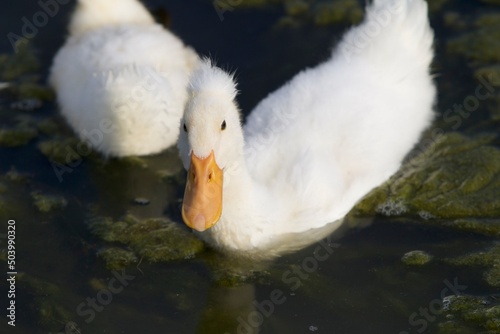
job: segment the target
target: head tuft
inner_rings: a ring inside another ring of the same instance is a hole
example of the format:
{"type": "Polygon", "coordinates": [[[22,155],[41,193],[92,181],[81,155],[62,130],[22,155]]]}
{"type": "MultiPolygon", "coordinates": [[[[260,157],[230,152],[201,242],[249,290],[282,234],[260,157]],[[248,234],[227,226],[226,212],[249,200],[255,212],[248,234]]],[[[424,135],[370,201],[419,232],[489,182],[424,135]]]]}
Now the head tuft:
{"type": "Polygon", "coordinates": [[[234,99],[237,93],[236,85],[233,78],[233,75],[226,72],[212,64],[212,60],[206,58],[201,61],[199,66],[193,73],[190,79],[189,90],[192,96],[205,93],[214,94],[222,94],[227,96],[232,100],[234,99]]]}

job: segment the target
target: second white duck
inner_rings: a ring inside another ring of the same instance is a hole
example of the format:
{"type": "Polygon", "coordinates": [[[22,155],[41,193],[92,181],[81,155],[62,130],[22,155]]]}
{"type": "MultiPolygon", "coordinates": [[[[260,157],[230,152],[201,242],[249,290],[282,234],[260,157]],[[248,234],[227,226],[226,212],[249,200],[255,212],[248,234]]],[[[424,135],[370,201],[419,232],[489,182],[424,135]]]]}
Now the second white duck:
{"type": "Polygon", "coordinates": [[[364,22],[348,31],[327,61],[315,68],[303,71],[282,87],[263,100],[248,117],[245,127],[241,127],[239,111],[235,101],[236,87],[230,75],[206,61],[193,74],[190,85],[190,96],[182,121],[178,147],[188,175],[182,210],[183,219],[188,226],[200,232],[200,236],[218,248],[248,252],[259,251],[272,252],[287,246],[288,237],[338,221],[367,193],[397,171],[404,157],[418,141],[422,131],[431,123],[436,92],[429,70],[433,55],[433,34],[427,18],[427,3],[422,0],[375,0],[367,9],[364,22]]]}
{"type": "Polygon", "coordinates": [[[180,120],[187,98],[188,77],[198,62],[198,56],[178,38],[158,24],[138,0],[79,0],[70,23],[70,36],[54,58],[49,81],[55,89],[62,114],[77,134],[97,150],[108,156],[144,155],[157,153],[174,144],[178,137],[180,120]]]}

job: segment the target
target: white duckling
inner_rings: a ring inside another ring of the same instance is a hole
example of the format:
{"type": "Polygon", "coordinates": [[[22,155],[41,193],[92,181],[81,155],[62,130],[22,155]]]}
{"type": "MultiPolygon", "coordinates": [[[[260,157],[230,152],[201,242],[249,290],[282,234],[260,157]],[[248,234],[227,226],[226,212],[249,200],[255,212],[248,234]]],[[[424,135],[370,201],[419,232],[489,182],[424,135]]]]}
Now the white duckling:
{"type": "Polygon", "coordinates": [[[158,24],[138,0],[79,0],[69,26],[70,36],[54,58],[49,81],[55,89],[62,114],[78,135],[103,154],[109,156],[145,155],[157,153],[174,144],[178,137],[180,120],[187,98],[188,77],[198,62],[198,58],[194,51],[182,43],[178,38],[158,24]]]}
{"type": "Polygon", "coordinates": [[[190,80],[190,96],[182,120],[178,145],[185,168],[189,169],[182,210],[184,222],[217,248],[246,251],[271,251],[285,247],[290,235],[305,235],[308,230],[319,228],[343,218],[362,197],[397,171],[404,157],[418,141],[422,131],[432,122],[436,91],[429,70],[433,55],[433,34],[427,18],[427,3],[423,0],[375,0],[368,8],[364,22],[348,31],[327,61],[317,67],[300,72],[292,80],[260,102],[249,116],[243,130],[235,100],[236,90],[232,77],[206,60],[193,74],[190,80]]]}

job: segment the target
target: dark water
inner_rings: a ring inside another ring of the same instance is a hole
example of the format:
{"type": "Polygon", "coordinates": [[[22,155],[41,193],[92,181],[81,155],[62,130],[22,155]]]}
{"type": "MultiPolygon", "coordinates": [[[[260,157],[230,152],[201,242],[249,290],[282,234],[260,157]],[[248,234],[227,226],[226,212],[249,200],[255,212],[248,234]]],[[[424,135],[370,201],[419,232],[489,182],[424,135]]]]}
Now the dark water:
{"type": "MultiPolygon", "coordinates": [[[[210,256],[202,255],[190,260],[156,264],[144,263],[126,269],[121,284],[96,256],[103,243],[89,232],[85,222],[90,208],[97,208],[101,214],[117,217],[129,212],[141,217],[168,216],[179,222],[178,204],[183,189],[175,184],[158,183],[153,171],[160,169],[179,171],[181,167],[174,150],[147,159],[148,169],[112,160],[101,166],[85,162],[59,182],[46,158],[41,155],[33,144],[14,149],[0,148],[0,172],[5,173],[13,167],[32,176],[24,188],[8,194],[20,205],[14,217],[0,217],[3,227],[8,219],[16,219],[18,271],[28,274],[31,282],[17,285],[17,320],[15,328],[8,326],[2,310],[1,333],[24,333],[73,332],[67,322],[57,319],[69,319],[77,325],[79,333],[249,333],[258,327],[260,333],[366,333],[435,332],[436,319],[419,316],[411,324],[408,318],[421,307],[428,308],[449,282],[457,281],[472,294],[491,293],[484,284],[480,274],[439,264],[410,268],[401,263],[401,255],[416,249],[424,250],[438,257],[447,257],[459,252],[480,249],[490,238],[429,226],[406,220],[376,218],[353,221],[332,236],[335,246],[330,254],[327,249],[317,250],[318,244],[279,259],[267,265],[264,277],[236,287],[221,287],[214,278],[221,268],[207,260],[210,256]],[[30,203],[21,203],[33,189],[64,195],[68,201],[66,209],[50,215],[39,214],[30,203]],[[146,197],[152,202],[147,206],[133,206],[130,201],[137,197],[146,197]],[[113,279],[117,292],[110,297],[103,292],[113,279]],[[88,298],[96,298],[106,302],[93,311],[88,298]],[[39,315],[41,309],[53,315],[46,317],[39,315]],[[319,251],[324,257],[322,261],[314,260],[319,251]]],[[[173,1],[145,1],[150,8],[164,7],[171,13],[173,31],[202,55],[210,55],[224,68],[236,70],[241,95],[238,100],[245,114],[262,98],[306,66],[312,66],[326,57],[346,26],[316,27],[308,24],[295,28],[280,28],[275,24],[282,15],[280,6],[257,10],[237,10],[227,13],[221,22],[210,1],[197,0],[173,1]]],[[[64,38],[68,15],[75,3],[60,6],[60,10],[37,34],[34,42],[45,69],[64,38]]],[[[0,16],[0,52],[11,52],[11,45],[5,36],[10,32],[20,33],[24,17],[31,18],[41,7],[34,1],[3,1],[0,16]]],[[[467,69],[440,66],[439,82],[468,76],[467,69]]],[[[45,105],[39,112],[41,116],[57,113],[54,105],[45,105]]],[[[445,40],[438,17],[434,23],[438,41],[445,40]]],[[[12,115],[0,110],[1,122],[7,122],[12,115]]],[[[457,84],[457,95],[467,87],[468,82],[457,84]]],[[[1,300],[5,301],[6,291],[2,290],[1,300]]],[[[440,97],[442,103],[451,97],[440,97]]],[[[468,5],[480,9],[480,4],[468,5]]]]}

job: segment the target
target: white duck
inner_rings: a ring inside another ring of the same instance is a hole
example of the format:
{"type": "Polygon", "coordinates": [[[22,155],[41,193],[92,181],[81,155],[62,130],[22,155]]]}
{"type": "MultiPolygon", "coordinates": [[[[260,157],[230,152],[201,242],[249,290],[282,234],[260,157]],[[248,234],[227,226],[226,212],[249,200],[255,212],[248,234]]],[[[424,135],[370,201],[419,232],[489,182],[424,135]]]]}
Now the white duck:
{"type": "Polygon", "coordinates": [[[282,248],[290,235],[301,236],[304,232],[340,220],[367,193],[397,171],[404,157],[418,141],[422,131],[431,123],[436,92],[429,70],[433,54],[433,34],[427,19],[427,3],[422,0],[375,0],[367,9],[366,17],[363,23],[347,32],[329,59],[319,66],[304,71],[262,101],[249,116],[242,131],[238,108],[235,101],[236,89],[232,77],[206,60],[193,74],[190,83],[190,96],[183,116],[178,144],[185,168],[189,170],[182,211],[184,222],[216,247],[249,252],[282,248]]]}
{"type": "Polygon", "coordinates": [[[198,62],[198,58],[193,50],[185,46],[178,38],[158,24],[138,0],[79,0],[69,26],[70,36],[54,58],[49,80],[57,93],[57,99],[64,117],[78,135],[103,154],[110,156],[145,155],[159,152],[175,143],[179,133],[179,123],[187,98],[188,77],[198,62]]]}

